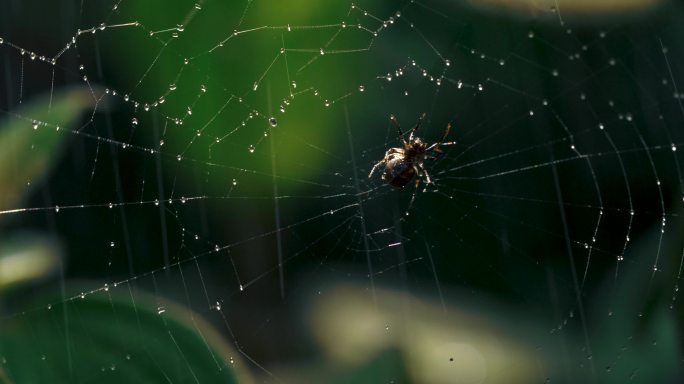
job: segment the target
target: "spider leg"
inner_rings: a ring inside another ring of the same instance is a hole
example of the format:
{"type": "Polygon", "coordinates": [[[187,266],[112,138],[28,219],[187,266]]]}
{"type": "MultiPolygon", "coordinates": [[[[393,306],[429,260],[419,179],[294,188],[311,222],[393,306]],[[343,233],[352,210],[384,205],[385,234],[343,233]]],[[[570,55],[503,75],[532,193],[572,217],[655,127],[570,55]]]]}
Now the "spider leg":
{"type": "Polygon", "coordinates": [[[444,141],[448,135],[451,129],[451,122],[449,122],[441,139],[437,142],[444,142],[444,141]]]}
{"type": "Polygon", "coordinates": [[[417,177],[416,180],[415,186],[409,205],[407,209],[407,213],[406,213],[408,216],[408,211],[410,211],[415,200],[416,195],[419,188],[421,177],[417,177]]]}
{"type": "Polygon", "coordinates": [[[447,137],[451,129],[451,125],[450,121],[447,125],[447,126],[443,135],[439,141],[433,144],[426,149],[426,151],[432,151],[441,152],[440,147],[440,146],[444,145],[444,146],[457,144],[456,143],[456,141],[444,142],[444,141],[447,137]]]}
{"type": "Polygon", "coordinates": [[[412,129],[409,136],[409,141],[412,141],[415,133],[420,126],[422,122],[425,118],[426,117],[426,113],[422,113],[418,120],[416,124],[412,129]]]}
{"type": "Polygon", "coordinates": [[[378,168],[382,165],[386,164],[386,162],[387,161],[383,160],[375,164],[371,170],[368,176],[368,178],[371,178],[374,173],[377,169],[378,168]]]}
{"type": "Polygon", "coordinates": [[[398,121],[394,115],[391,115],[390,118],[391,121],[397,129],[398,133],[399,133],[399,137],[402,143],[402,144],[406,145],[407,143],[404,137],[403,132],[398,121]]]}
{"type": "Polygon", "coordinates": [[[426,180],[426,184],[431,184],[433,183],[432,180],[429,175],[426,169],[421,165],[420,168],[422,175],[425,176],[426,180]]]}

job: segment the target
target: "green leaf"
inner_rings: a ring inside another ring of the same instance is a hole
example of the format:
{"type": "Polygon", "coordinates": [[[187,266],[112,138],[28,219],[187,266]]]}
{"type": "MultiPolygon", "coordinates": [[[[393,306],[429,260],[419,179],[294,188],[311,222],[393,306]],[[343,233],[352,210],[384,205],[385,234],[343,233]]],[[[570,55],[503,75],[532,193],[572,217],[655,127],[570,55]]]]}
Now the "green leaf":
{"type": "Polygon", "coordinates": [[[596,319],[592,323],[594,361],[598,364],[597,376],[602,383],[623,383],[629,380],[647,382],[677,382],[676,378],[681,377],[681,337],[678,333],[678,328],[681,323],[681,310],[672,297],[675,292],[676,274],[683,244],[680,234],[684,229],[681,223],[675,223],[670,231],[677,235],[661,238],[661,224],[658,223],[632,243],[625,256],[628,261],[621,264],[617,279],[611,274],[600,291],[604,293],[596,300],[591,312],[596,319]],[[654,260],[653,249],[661,249],[661,270],[654,274],[652,267],[654,260]]]}
{"type": "Polygon", "coordinates": [[[173,303],[156,301],[141,293],[135,293],[134,287],[126,284],[99,289],[83,296],[61,301],[51,305],[20,313],[10,318],[0,319],[0,383],[4,379],[16,383],[120,383],[165,382],[181,383],[200,382],[242,383],[251,381],[238,353],[227,344],[224,337],[195,314],[173,303]]]}
{"type": "Polygon", "coordinates": [[[380,383],[384,382],[393,383],[407,383],[409,379],[404,368],[401,354],[396,350],[390,349],[381,353],[377,356],[366,363],[347,372],[335,374],[333,377],[321,377],[321,380],[316,382],[327,382],[332,384],[355,383],[380,383]]]}
{"type": "Polygon", "coordinates": [[[27,185],[34,185],[49,172],[60,152],[59,150],[65,140],[70,136],[68,130],[80,117],[84,110],[93,108],[96,104],[97,100],[90,88],[78,87],[54,93],[51,98],[47,95],[35,99],[7,113],[9,120],[0,124],[0,211],[19,208],[20,201],[27,191],[27,185]]]}

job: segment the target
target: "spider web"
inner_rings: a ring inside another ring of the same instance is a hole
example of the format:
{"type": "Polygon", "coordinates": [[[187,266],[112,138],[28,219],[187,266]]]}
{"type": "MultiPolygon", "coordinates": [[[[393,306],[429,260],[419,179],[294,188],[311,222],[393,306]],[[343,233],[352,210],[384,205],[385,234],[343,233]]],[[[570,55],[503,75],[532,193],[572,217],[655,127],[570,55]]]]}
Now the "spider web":
{"type": "MultiPolygon", "coordinates": [[[[239,356],[213,356],[217,372],[242,357],[245,367],[276,382],[283,378],[271,368],[297,350],[297,337],[287,336],[300,298],[332,289],[329,282],[360,285],[372,303],[386,287],[435,299],[445,310],[454,304],[453,291],[475,303],[489,296],[539,315],[535,331],[546,336],[542,351],[564,344],[565,357],[539,370],[538,377],[567,382],[648,377],[649,369],[620,362],[644,338],[656,355],[663,344],[682,344],[640,327],[626,331],[620,348],[605,347],[600,333],[629,319],[653,318],[661,306],[669,316],[682,320],[677,298],[683,255],[680,212],[684,196],[684,181],[680,167],[684,110],[677,83],[681,81],[680,8],[666,7],[641,19],[586,21],[551,6],[523,19],[443,2],[337,2],[323,6],[301,1],[286,5],[269,1],[150,3],[119,1],[105,3],[68,2],[39,13],[28,3],[5,5],[0,48],[4,70],[0,98],[3,120],[23,123],[26,130],[51,130],[66,141],[65,151],[44,181],[25,180],[27,199],[0,212],[5,235],[29,229],[58,237],[67,255],[61,273],[45,285],[54,298],[39,296],[41,285],[29,292],[37,298],[28,311],[10,299],[4,322],[28,322],[61,306],[66,316],[53,324],[55,333],[80,321],[72,303],[120,291],[136,309],[138,292],[152,292],[161,317],[174,309],[162,302],[169,297],[198,314],[191,320],[201,335],[199,316],[214,324],[239,352],[239,356]],[[431,145],[451,122],[450,145],[439,159],[424,162],[434,183],[422,184],[411,207],[412,185],[396,190],[368,172],[387,150],[400,144],[389,117],[392,113],[407,131],[423,112],[428,117],[416,134],[431,145]],[[20,108],[38,95],[48,95],[50,107],[62,88],[76,85],[85,86],[95,106],[77,126],[63,127],[38,112],[27,114],[20,108]],[[572,333],[582,341],[568,344],[572,333]]],[[[69,357],[70,377],[93,377],[88,367],[69,357]]],[[[36,352],[35,363],[58,357],[36,352]]],[[[163,375],[172,383],[176,373],[163,369],[163,375]]],[[[111,360],[131,359],[125,350],[111,360]]],[[[179,346],[179,359],[193,367],[179,346]]],[[[13,359],[0,349],[5,365],[13,359]]]]}

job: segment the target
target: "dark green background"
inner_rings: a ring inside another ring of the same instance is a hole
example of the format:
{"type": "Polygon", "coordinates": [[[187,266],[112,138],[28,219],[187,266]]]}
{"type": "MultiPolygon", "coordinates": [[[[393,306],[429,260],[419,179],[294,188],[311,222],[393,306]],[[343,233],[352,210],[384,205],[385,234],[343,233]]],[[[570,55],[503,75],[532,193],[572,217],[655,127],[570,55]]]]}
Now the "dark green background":
{"type": "MultiPolygon", "coordinates": [[[[64,332],[64,323],[45,324],[20,311],[54,301],[67,308],[82,304],[66,298],[121,280],[136,292],[151,292],[158,298],[175,300],[204,316],[232,344],[263,366],[321,365],[314,342],[306,337],[305,298],[339,283],[386,287],[438,302],[435,271],[449,307],[458,308],[461,297],[485,319],[505,323],[507,311],[487,309],[494,302],[530,314],[536,321],[510,331],[536,334],[524,343],[540,346],[554,363],[542,369],[553,382],[623,382],[628,378],[657,383],[681,379],[681,311],[673,299],[682,251],[680,151],[671,151],[671,144],[681,145],[683,115],[674,84],[682,78],[681,8],[673,4],[626,17],[566,14],[564,26],[550,9],[523,15],[470,9],[456,2],[370,2],[357,4],[376,17],[396,20],[376,38],[352,26],[376,29],[383,24],[342,2],[255,2],[207,2],[176,39],[169,33],[148,34],[179,25],[193,7],[193,2],[122,2],[114,13],[109,5],[71,2],[40,4],[9,2],[1,16],[0,36],[15,45],[52,57],[80,28],[138,21],[141,25],[83,34],[54,67],[54,89],[80,84],[85,74],[97,93],[110,92],[94,114],[69,127],[81,134],[54,133],[66,141],[46,180],[27,189],[23,207],[86,206],[82,208],[25,212],[5,217],[0,230],[8,238],[28,229],[58,237],[66,256],[62,275],[2,296],[7,321],[47,334],[64,332]],[[418,134],[432,143],[450,121],[453,125],[450,138],[457,141],[440,160],[426,165],[436,184],[418,193],[414,207],[407,213],[412,187],[397,191],[366,174],[388,147],[398,145],[388,117],[393,113],[407,130],[423,111],[429,116],[418,134]],[[233,32],[261,26],[273,27],[236,36],[211,53],[207,52],[233,32]],[[287,61],[281,55],[254,90],[253,85],[285,46],[287,61]],[[428,80],[410,60],[436,78],[445,74],[440,86],[428,80]],[[348,28],[297,28],[344,22],[348,28]],[[226,322],[212,307],[217,301],[229,315],[226,322]],[[315,52],[339,32],[323,56],[315,52]],[[284,263],[282,281],[278,266],[278,243],[284,263]],[[659,237],[664,209],[667,220],[665,236],[659,237]],[[190,104],[193,114],[176,125],[190,104]],[[359,52],[336,54],[336,50],[368,48],[359,52]],[[368,278],[368,252],[375,275],[368,278]],[[633,241],[623,255],[626,233],[633,241]],[[651,277],[656,254],[660,270],[651,277]],[[213,143],[237,127],[234,133],[219,143],[213,143]],[[450,62],[448,68],[431,46],[450,62]],[[583,280],[591,243],[591,261],[583,280]]],[[[54,66],[32,60],[7,44],[0,46],[0,105],[4,121],[16,121],[13,110],[50,91],[54,66]]],[[[96,326],[105,320],[71,310],[66,329],[81,317],[96,326]]],[[[392,351],[372,364],[395,364],[398,377],[407,377],[392,351]]],[[[3,340],[0,356],[26,347],[3,340]]],[[[38,112],[18,112],[27,119],[55,120],[38,112]]],[[[107,318],[126,324],[125,316],[115,309],[107,318]]],[[[21,383],[19,367],[7,375],[21,383]]],[[[23,356],[17,360],[35,364],[36,356],[23,356]]],[[[130,304],[132,294],[125,290],[123,302],[130,304]]],[[[108,299],[100,290],[91,299],[108,299]]],[[[257,374],[264,374],[256,365],[246,365],[257,374]]]]}

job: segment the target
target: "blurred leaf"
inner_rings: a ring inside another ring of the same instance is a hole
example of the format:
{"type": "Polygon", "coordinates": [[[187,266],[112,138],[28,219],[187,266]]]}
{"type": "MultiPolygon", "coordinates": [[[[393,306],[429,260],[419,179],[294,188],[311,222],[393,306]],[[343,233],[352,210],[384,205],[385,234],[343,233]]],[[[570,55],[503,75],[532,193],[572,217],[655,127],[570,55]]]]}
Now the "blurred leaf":
{"type": "MultiPolygon", "coordinates": [[[[393,383],[397,384],[410,382],[405,367],[403,357],[400,351],[395,348],[390,348],[379,352],[368,359],[358,364],[340,364],[324,360],[311,359],[300,364],[287,365],[278,367],[274,374],[282,383],[323,383],[332,384],[355,383],[393,383]]],[[[262,374],[262,382],[269,382],[269,378],[262,374]]]]}
{"type": "Polygon", "coordinates": [[[402,361],[402,355],[396,350],[392,349],[383,352],[367,363],[348,372],[342,374],[338,374],[335,378],[327,377],[323,378],[317,382],[325,382],[333,384],[354,383],[379,383],[383,382],[400,383],[404,383],[408,381],[402,361]]]}
{"type": "Polygon", "coordinates": [[[61,251],[55,241],[39,235],[20,235],[8,240],[4,239],[0,244],[0,292],[3,292],[10,288],[20,284],[36,280],[51,275],[55,272],[61,257],[61,251]]]}
{"type": "MultiPolygon", "coordinates": [[[[539,328],[539,324],[503,308],[490,308],[487,314],[483,309],[489,305],[482,303],[478,313],[452,309],[446,310],[428,300],[422,300],[402,292],[376,289],[377,305],[369,299],[367,290],[362,287],[347,287],[336,287],[324,300],[317,301],[313,307],[313,332],[333,361],[354,366],[371,361],[383,350],[398,349],[403,357],[407,374],[411,382],[446,383],[505,383],[534,382],[545,368],[547,356],[540,355],[524,336],[539,328]],[[505,319],[510,328],[505,327],[494,319],[505,319]]],[[[384,380],[388,381],[393,378],[385,375],[384,380]]]]}
{"type": "MultiPolygon", "coordinates": [[[[554,12],[560,12],[563,18],[570,18],[573,22],[582,21],[586,21],[587,16],[602,17],[627,14],[634,15],[644,14],[668,2],[664,0],[604,0],[600,1],[586,0],[569,0],[564,1],[558,0],[478,0],[479,1],[469,0],[468,2],[472,7],[483,8],[498,12],[507,11],[526,16],[537,16],[551,10],[554,12]]],[[[553,22],[558,22],[555,18],[553,22]]]]}
{"type": "MultiPolygon", "coordinates": [[[[591,331],[595,336],[593,346],[596,364],[600,364],[598,375],[604,383],[622,383],[628,380],[640,380],[644,382],[680,382],[682,375],[680,338],[678,330],[681,319],[681,311],[672,298],[676,288],[671,285],[672,274],[676,273],[683,243],[680,235],[684,229],[681,223],[677,222],[671,236],[661,239],[661,223],[656,223],[651,229],[631,244],[624,258],[626,262],[621,263],[618,275],[610,274],[600,292],[605,292],[597,301],[592,313],[596,318],[591,331]],[[657,273],[652,272],[654,258],[653,249],[661,249],[663,263],[671,263],[657,273]]],[[[681,208],[678,214],[682,214],[681,208]]]]}
{"type": "Polygon", "coordinates": [[[61,130],[75,123],[83,111],[95,107],[96,101],[90,88],[80,87],[53,93],[51,102],[48,95],[34,99],[9,113],[10,120],[0,124],[0,210],[18,208],[19,202],[25,193],[28,183],[35,184],[46,174],[55,163],[61,144],[70,135],[61,130]]]}
{"type": "Polygon", "coordinates": [[[170,382],[176,383],[195,382],[247,383],[251,382],[237,352],[226,343],[224,337],[203,321],[198,315],[171,303],[155,303],[143,294],[134,292],[130,286],[118,286],[86,294],[83,298],[74,298],[44,307],[3,320],[0,327],[0,379],[4,376],[16,383],[67,383],[78,382],[125,383],[170,382]]]}

